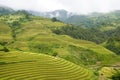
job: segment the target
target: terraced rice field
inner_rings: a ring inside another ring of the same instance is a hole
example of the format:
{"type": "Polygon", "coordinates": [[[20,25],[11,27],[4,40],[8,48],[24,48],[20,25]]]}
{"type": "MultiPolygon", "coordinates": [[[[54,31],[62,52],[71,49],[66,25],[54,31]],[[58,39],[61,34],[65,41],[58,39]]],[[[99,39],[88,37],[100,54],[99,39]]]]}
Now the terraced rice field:
{"type": "MultiPolygon", "coordinates": [[[[103,67],[99,72],[99,74],[102,74],[105,78],[109,78],[116,73],[116,69],[115,71],[116,68],[117,70],[120,69],[120,67],[103,67]]],[[[111,79],[110,78],[110,80],[111,80],[111,79]]]]}
{"type": "Polygon", "coordinates": [[[63,59],[59,58],[52,57],[47,55],[31,53],[19,52],[11,52],[7,53],[0,53],[0,80],[94,80],[94,76],[92,72],[84,68],[67,61],[63,59]]]}

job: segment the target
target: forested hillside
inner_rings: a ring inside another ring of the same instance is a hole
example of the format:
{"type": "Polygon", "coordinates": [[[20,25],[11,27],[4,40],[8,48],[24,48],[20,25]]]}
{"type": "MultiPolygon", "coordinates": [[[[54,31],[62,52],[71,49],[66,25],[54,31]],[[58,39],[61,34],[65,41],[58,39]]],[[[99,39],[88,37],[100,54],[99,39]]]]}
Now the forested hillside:
{"type": "Polygon", "coordinates": [[[67,26],[56,29],[53,30],[54,33],[61,35],[65,34],[77,39],[87,40],[90,41],[94,42],[98,44],[104,44],[104,48],[105,47],[110,50],[116,53],[117,54],[119,54],[120,44],[119,45],[120,40],[119,42],[120,36],[119,37],[120,33],[120,26],[111,26],[115,29],[108,29],[107,25],[108,26],[110,26],[106,24],[106,26],[102,27],[95,27],[89,28],[77,26],[71,25],[67,25],[67,26]]]}
{"type": "Polygon", "coordinates": [[[65,22],[72,24],[79,25],[81,27],[94,27],[101,28],[103,30],[108,30],[113,29],[119,26],[120,26],[120,22],[119,24],[120,20],[120,11],[118,10],[115,11],[107,13],[93,13],[86,15],[74,15],[65,20],[65,22]]]}

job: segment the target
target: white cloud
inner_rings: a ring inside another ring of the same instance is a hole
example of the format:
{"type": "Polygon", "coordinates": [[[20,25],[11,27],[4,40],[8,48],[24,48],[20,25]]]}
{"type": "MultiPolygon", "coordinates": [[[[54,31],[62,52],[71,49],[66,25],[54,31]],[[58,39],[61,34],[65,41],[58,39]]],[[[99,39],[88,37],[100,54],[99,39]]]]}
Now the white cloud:
{"type": "Polygon", "coordinates": [[[60,0],[62,4],[66,5],[69,9],[69,10],[80,13],[84,13],[95,12],[107,12],[113,10],[120,9],[120,5],[118,4],[120,4],[120,0],[74,0],[76,1],[70,0],[60,0]]]}
{"type": "Polygon", "coordinates": [[[0,4],[4,5],[9,6],[12,8],[17,9],[26,9],[38,11],[47,11],[59,9],[63,9],[73,12],[82,13],[97,12],[106,12],[114,10],[116,10],[120,9],[120,0],[0,0],[0,4]]]}
{"type": "Polygon", "coordinates": [[[0,4],[6,5],[12,7],[10,8],[19,9],[33,9],[38,11],[42,11],[40,10],[45,11],[43,10],[47,11],[45,10],[51,10],[60,9],[64,8],[62,4],[59,4],[57,0],[0,0],[0,4]]]}

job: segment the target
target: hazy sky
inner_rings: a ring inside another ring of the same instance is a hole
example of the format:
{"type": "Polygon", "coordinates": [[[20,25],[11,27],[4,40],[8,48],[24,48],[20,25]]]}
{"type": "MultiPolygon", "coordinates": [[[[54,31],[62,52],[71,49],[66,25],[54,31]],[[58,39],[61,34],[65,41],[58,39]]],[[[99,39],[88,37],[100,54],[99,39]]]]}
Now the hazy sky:
{"type": "Polygon", "coordinates": [[[98,12],[106,12],[116,10],[120,10],[120,0],[0,0],[0,5],[3,5],[8,6],[14,9],[24,9],[38,11],[49,11],[59,9],[63,9],[67,10],[71,12],[81,13],[84,14],[82,13],[98,12]]]}

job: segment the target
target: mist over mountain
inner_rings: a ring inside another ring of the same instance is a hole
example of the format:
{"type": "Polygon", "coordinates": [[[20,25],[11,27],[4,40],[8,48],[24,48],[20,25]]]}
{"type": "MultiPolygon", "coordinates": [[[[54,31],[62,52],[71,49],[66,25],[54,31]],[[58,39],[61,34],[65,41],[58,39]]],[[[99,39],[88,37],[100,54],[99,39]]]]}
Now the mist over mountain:
{"type": "MultiPolygon", "coordinates": [[[[106,26],[106,24],[110,26],[109,27],[113,26],[112,27],[117,25],[118,27],[119,23],[120,15],[120,10],[116,10],[111,12],[106,13],[102,13],[94,12],[86,15],[78,14],[64,10],[65,9],[60,9],[62,10],[57,10],[46,12],[39,12],[30,10],[26,10],[27,12],[31,14],[36,16],[40,16],[48,18],[51,18],[56,17],[57,19],[66,23],[77,25],[81,27],[99,27],[103,26],[102,27],[106,26]]],[[[16,11],[11,8],[4,6],[0,6],[0,14],[6,14],[13,13],[16,11]]]]}
{"type": "Polygon", "coordinates": [[[70,12],[69,12],[65,10],[57,10],[53,11],[47,12],[42,12],[28,11],[30,13],[37,16],[42,16],[47,18],[51,18],[55,17],[60,20],[67,23],[78,25],[82,27],[98,27],[107,25],[105,24],[106,22],[109,26],[114,25],[115,25],[117,19],[118,21],[120,17],[120,10],[113,11],[108,13],[99,13],[97,12],[91,13],[87,15],[83,15],[77,14],[70,12]],[[112,23],[115,22],[114,24],[112,23]]]}
{"type": "Polygon", "coordinates": [[[11,8],[1,5],[0,8],[0,15],[5,14],[9,14],[14,12],[15,11],[11,8]]]}
{"type": "Polygon", "coordinates": [[[56,18],[62,21],[64,21],[70,17],[74,15],[75,15],[75,13],[69,12],[63,9],[59,10],[58,10],[47,12],[41,12],[31,11],[27,11],[30,13],[37,16],[41,16],[49,18],[57,17],[56,18]]]}

